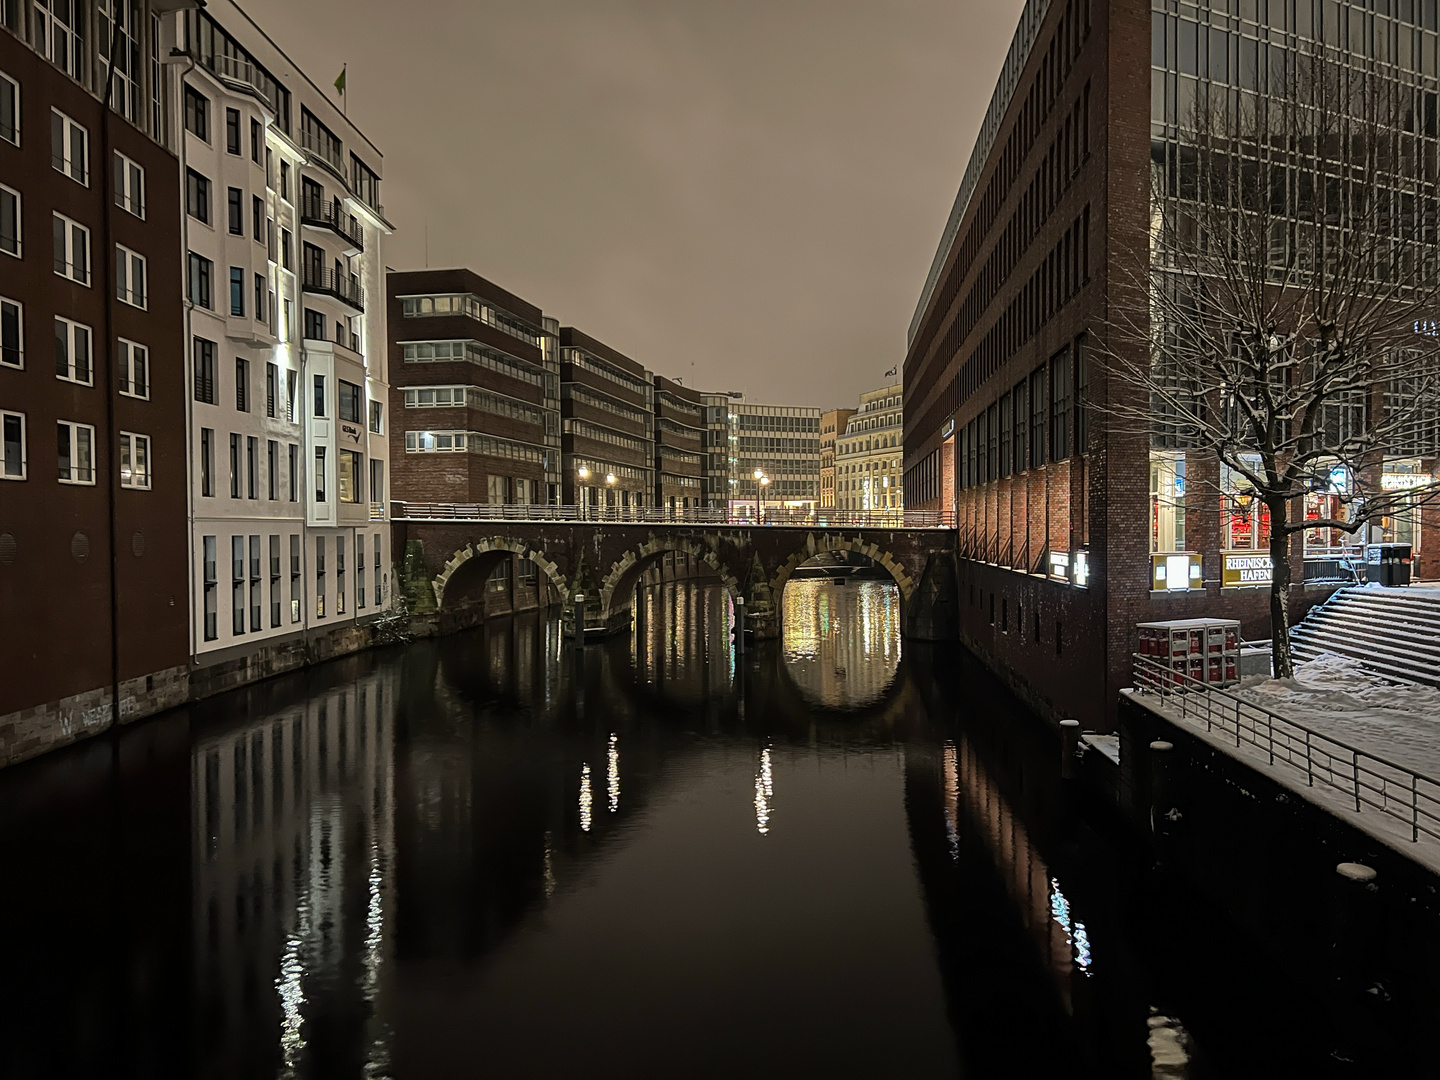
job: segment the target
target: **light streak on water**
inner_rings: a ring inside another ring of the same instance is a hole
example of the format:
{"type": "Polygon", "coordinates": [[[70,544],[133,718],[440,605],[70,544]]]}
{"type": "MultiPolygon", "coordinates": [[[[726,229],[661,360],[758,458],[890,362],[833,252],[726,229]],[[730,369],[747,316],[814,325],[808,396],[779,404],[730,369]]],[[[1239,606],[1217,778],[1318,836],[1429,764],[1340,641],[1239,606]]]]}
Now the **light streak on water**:
{"type": "Polygon", "coordinates": [[[773,776],[770,748],[762,749],[759,768],[756,775],[754,804],[756,813],[757,832],[763,836],[769,833],[769,822],[772,810],[771,803],[773,796],[773,776]]]}
{"type": "Polygon", "coordinates": [[[589,833],[592,826],[592,805],[593,799],[591,781],[591,770],[588,764],[582,765],[581,781],[578,806],[582,831],[589,833]]]}
{"type": "Polygon", "coordinates": [[[613,732],[610,736],[607,754],[607,787],[609,812],[614,813],[618,811],[620,796],[620,790],[618,740],[618,735],[613,732]]]}

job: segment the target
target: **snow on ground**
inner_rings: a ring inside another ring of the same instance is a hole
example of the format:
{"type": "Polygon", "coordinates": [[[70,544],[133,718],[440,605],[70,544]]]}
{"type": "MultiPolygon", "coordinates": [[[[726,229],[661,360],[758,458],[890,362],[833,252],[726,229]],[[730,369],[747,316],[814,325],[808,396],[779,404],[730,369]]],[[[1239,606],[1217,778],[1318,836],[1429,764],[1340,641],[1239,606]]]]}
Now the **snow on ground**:
{"type": "Polygon", "coordinates": [[[1309,662],[1298,664],[1294,680],[1273,680],[1263,676],[1248,676],[1238,690],[1239,695],[1299,724],[1436,779],[1440,779],[1440,689],[1390,679],[1364,669],[1358,660],[1325,652],[1309,662]]]}

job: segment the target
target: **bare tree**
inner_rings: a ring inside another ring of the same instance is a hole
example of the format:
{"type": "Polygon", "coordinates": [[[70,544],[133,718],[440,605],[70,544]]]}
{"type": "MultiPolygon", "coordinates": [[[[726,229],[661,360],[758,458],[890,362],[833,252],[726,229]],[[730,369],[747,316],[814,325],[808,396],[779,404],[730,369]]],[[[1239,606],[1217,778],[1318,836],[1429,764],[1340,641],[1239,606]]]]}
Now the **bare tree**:
{"type": "Polygon", "coordinates": [[[1146,249],[1132,252],[1119,273],[1143,300],[1110,315],[1102,351],[1109,372],[1119,383],[1107,409],[1116,424],[1197,453],[1214,455],[1268,509],[1274,675],[1293,677],[1288,623],[1292,536],[1325,528],[1353,535],[1368,524],[1440,493],[1432,479],[1404,492],[1382,485],[1382,460],[1398,453],[1435,454],[1440,383],[1440,340],[1433,333],[1440,269],[1437,163],[1419,133],[1418,95],[1392,72],[1361,72],[1318,45],[1296,53],[1270,49],[1270,67],[1257,78],[1268,94],[1197,83],[1200,99],[1182,109],[1178,145],[1152,165],[1151,219],[1146,249]],[[1332,492],[1336,511],[1307,519],[1302,498],[1315,491],[1332,492]]]}

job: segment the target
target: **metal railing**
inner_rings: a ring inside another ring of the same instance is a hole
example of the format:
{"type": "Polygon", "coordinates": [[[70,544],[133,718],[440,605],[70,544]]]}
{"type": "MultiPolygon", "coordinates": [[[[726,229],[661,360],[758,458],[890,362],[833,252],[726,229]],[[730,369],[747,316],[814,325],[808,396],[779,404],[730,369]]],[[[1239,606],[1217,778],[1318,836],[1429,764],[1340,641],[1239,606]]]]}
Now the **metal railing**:
{"type": "Polygon", "coordinates": [[[310,131],[302,127],[301,132],[301,146],[329,166],[339,179],[347,181],[339,145],[332,145],[323,133],[310,131]]]}
{"type": "Polygon", "coordinates": [[[432,503],[394,501],[392,520],[425,521],[456,521],[565,522],[790,527],[900,529],[951,529],[949,515],[941,511],[860,511],[825,509],[809,511],[767,508],[758,522],[751,516],[721,509],[650,507],[596,507],[471,503],[432,503]]]}
{"type": "Polygon", "coordinates": [[[339,199],[334,197],[329,200],[311,197],[301,199],[301,223],[328,228],[344,239],[358,250],[363,250],[363,231],[357,219],[344,210],[339,199]]]}
{"type": "Polygon", "coordinates": [[[385,504],[382,502],[369,502],[369,520],[374,521],[385,521],[385,504]]]}
{"type": "Polygon", "coordinates": [[[327,294],[360,310],[364,310],[365,297],[363,288],[359,284],[357,278],[327,269],[320,269],[306,266],[303,275],[303,289],[308,292],[327,294]]]}
{"type": "Polygon", "coordinates": [[[1269,764],[1283,766],[1305,776],[1308,787],[1319,785],[1343,796],[1358,812],[1370,807],[1404,824],[1415,842],[1423,835],[1440,841],[1440,781],[1336,738],[1316,731],[1268,708],[1174,670],[1153,657],[1134,654],[1134,681],[1141,694],[1165,697],[1171,711],[1192,722],[1205,724],[1207,732],[1218,731],[1239,748],[1246,744],[1266,754],[1269,764]]]}

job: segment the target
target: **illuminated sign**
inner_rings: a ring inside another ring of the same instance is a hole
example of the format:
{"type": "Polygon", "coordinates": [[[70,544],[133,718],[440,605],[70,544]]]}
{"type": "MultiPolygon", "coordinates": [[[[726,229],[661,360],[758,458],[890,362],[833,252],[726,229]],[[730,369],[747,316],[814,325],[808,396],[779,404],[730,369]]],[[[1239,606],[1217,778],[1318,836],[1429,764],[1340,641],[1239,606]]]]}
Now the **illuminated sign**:
{"type": "Polygon", "coordinates": [[[1068,552],[1060,551],[1050,551],[1049,556],[1049,577],[1053,580],[1069,581],[1070,556],[1068,552]]]}
{"type": "Polygon", "coordinates": [[[1088,587],[1089,574],[1088,559],[1088,550],[1082,549],[1075,552],[1073,558],[1073,581],[1076,586],[1084,588],[1088,587]]]}
{"type": "Polygon", "coordinates": [[[1152,589],[1164,591],[1181,591],[1193,588],[1198,589],[1203,586],[1202,573],[1202,555],[1195,553],[1152,553],[1152,589]]]}
{"type": "Polygon", "coordinates": [[[1224,553],[1222,557],[1222,586],[1228,587],[1269,585],[1273,578],[1273,562],[1268,554],[1224,553]]]}
{"type": "Polygon", "coordinates": [[[1386,491],[1404,491],[1427,487],[1435,483],[1434,477],[1429,474],[1413,473],[1384,473],[1381,477],[1381,488],[1386,491]]]}
{"type": "Polygon", "coordinates": [[[941,433],[942,438],[947,438],[953,433],[955,426],[955,421],[953,417],[951,417],[944,426],[941,433]]]}

